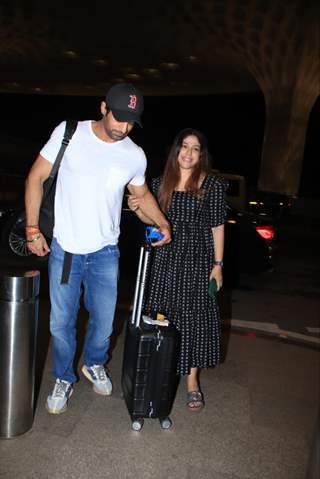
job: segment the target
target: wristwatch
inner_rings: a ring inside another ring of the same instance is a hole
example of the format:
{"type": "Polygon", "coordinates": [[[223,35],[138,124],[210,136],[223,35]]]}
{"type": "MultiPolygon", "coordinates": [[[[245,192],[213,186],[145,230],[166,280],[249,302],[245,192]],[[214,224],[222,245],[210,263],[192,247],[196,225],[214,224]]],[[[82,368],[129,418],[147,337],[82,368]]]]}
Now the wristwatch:
{"type": "Polygon", "coordinates": [[[215,261],[213,262],[215,266],[216,265],[223,267],[223,261],[222,260],[220,261],[215,261]]]}

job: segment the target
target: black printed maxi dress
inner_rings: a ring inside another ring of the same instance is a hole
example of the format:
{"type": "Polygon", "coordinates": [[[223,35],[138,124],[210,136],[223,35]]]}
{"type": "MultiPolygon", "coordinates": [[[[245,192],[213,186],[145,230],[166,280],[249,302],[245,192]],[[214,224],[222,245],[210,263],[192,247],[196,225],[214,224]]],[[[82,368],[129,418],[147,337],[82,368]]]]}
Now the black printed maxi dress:
{"type": "MultiPolygon", "coordinates": [[[[209,174],[203,181],[201,190],[205,193],[199,198],[188,192],[177,191],[173,193],[171,205],[167,215],[171,223],[172,229],[172,243],[155,249],[145,308],[148,313],[160,312],[166,315],[175,325],[180,332],[181,340],[180,357],[178,365],[178,373],[182,375],[188,374],[192,367],[205,368],[219,364],[221,327],[217,302],[208,295],[209,276],[213,266],[214,250],[212,228],[224,223],[226,214],[224,195],[226,187],[224,181],[209,174]]],[[[157,178],[152,181],[152,191],[156,195],[162,178],[157,178]]]]}

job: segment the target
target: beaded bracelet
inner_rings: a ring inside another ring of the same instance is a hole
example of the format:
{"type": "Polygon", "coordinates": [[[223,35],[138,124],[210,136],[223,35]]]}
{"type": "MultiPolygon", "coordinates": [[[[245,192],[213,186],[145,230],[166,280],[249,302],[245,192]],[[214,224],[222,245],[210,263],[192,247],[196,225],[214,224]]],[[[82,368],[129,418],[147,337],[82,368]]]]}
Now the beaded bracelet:
{"type": "Polygon", "coordinates": [[[29,240],[30,239],[25,240],[28,242],[26,243],[31,243],[36,242],[39,238],[40,240],[41,234],[39,234],[33,238],[29,240]]]}

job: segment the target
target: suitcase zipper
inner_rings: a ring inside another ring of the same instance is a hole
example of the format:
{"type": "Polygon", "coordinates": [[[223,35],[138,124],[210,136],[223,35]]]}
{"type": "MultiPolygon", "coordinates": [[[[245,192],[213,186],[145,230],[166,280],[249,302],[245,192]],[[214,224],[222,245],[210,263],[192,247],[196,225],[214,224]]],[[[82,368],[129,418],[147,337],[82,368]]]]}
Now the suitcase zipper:
{"type": "Polygon", "coordinates": [[[161,345],[161,343],[163,339],[161,335],[161,333],[159,329],[158,328],[157,335],[157,340],[156,351],[158,351],[161,345]]]}
{"type": "MultiPolygon", "coordinates": [[[[157,343],[156,344],[156,352],[160,350],[159,349],[163,340],[163,337],[160,330],[158,328],[156,339],[157,343]]],[[[152,418],[153,416],[154,411],[153,407],[153,403],[154,402],[150,401],[149,406],[149,418],[152,418]]]]}

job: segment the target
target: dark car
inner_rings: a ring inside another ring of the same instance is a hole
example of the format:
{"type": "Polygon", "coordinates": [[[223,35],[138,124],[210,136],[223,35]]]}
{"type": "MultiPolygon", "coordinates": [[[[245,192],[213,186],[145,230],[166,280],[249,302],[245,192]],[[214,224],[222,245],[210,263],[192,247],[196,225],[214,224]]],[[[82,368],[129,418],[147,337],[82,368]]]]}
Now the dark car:
{"type": "MultiPolygon", "coordinates": [[[[225,226],[225,240],[224,271],[225,283],[230,286],[234,286],[240,273],[254,274],[273,270],[273,264],[272,259],[274,243],[274,229],[270,220],[266,221],[257,215],[237,210],[229,205],[227,211],[227,220],[225,226]]],[[[145,229],[145,225],[129,210],[125,208],[123,210],[121,226],[121,233],[119,243],[121,254],[120,259],[123,271],[130,276],[134,276],[136,273],[140,245],[144,239],[145,229]]]]}
{"type": "Polygon", "coordinates": [[[0,224],[1,244],[10,247],[15,254],[19,254],[19,250],[16,250],[14,246],[11,247],[10,243],[12,240],[12,228],[16,221],[17,214],[23,209],[23,196],[25,177],[24,175],[13,173],[0,171],[0,224]]]}
{"type": "MultiPolygon", "coordinates": [[[[229,204],[227,210],[227,218],[225,232],[224,274],[226,283],[234,286],[240,273],[258,273],[267,271],[272,269],[272,259],[274,240],[274,227],[271,219],[265,216],[241,210],[229,204]]],[[[25,256],[30,254],[27,248],[25,238],[25,223],[23,214],[23,204],[21,190],[24,182],[20,180],[19,190],[21,194],[16,194],[14,201],[6,203],[6,208],[2,208],[2,217],[1,232],[2,244],[16,255],[25,256]]],[[[139,253],[139,247],[144,235],[145,225],[124,205],[121,223],[121,233],[119,243],[121,254],[120,264],[122,272],[130,276],[134,276],[136,272],[139,253]]],[[[229,203],[237,204],[237,192],[241,194],[243,188],[233,186],[227,199],[229,203]]],[[[233,182],[239,180],[242,185],[242,177],[234,176],[233,182]]]]}
{"type": "Polygon", "coordinates": [[[295,197],[271,192],[259,192],[255,191],[250,193],[248,203],[248,210],[258,215],[263,216],[272,217],[275,223],[279,222],[282,219],[286,216],[290,214],[291,209],[295,201],[295,197]]]}
{"type": "Polygon", "coordinates": [[[250,274],[255,274],[263,272],[272,271],[273,267],[273,261],[275,234],[274,227],[270,219],[262,218],[261,216],[246,212],[241,212],[229,206],[225,230],[225,239],[224,270],[225,282],[232,286],[236,284],[239,274],[243,273],[250,274]]]}

